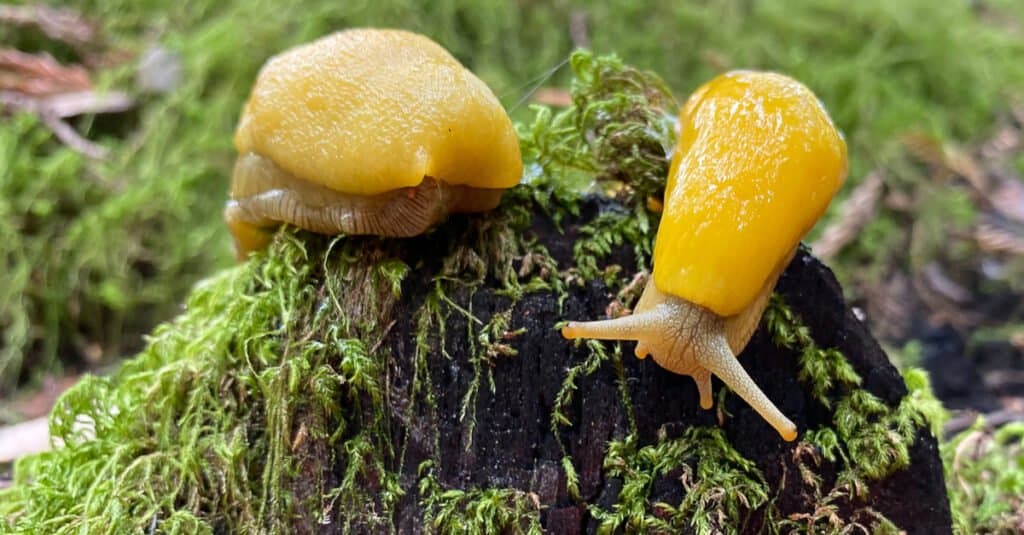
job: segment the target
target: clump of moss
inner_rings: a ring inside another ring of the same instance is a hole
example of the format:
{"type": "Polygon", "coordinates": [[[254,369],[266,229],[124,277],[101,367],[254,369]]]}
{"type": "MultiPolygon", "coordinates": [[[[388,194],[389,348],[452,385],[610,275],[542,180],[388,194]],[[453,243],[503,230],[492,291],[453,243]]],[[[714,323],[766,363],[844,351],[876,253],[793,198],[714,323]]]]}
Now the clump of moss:
{"type": "MultiPolygon", "coordinates": [[[[596,56],[585,50],[571,54],[569,61],[574,77],[571,90],[572,104],[557,113],[544,106],[532,106],[536,114],[531,126],[519,128],[524,158],[533,162],[532,178],[558,190],[574,184],[577,189],[598,186],[620,198],[629,209],[612,209],[599,214],[593,221],[579,229],[581,236],[574,243],[574,281],[602,279],[613,286],[618,274],[600,269],[597,263],[622,243],[632,243],[640,270],[649,265],[658,215],[647,208],[647,199],[660,197],[664,189],[668,168],[668,156],[675,139],[673,112],[678,105],[664,81],[654,73],[641,71],[624,64],[615,56],[596,56]]],[[[574,212],[570,194],[562,209],[574,212]]]]}
{"type": "Polygon", "coordinates": [[[458,489],[444,490],[432,473],[433,463],[428,461],[419,466],[420,479],[418,488],[424,510],[424,521],[440,533],[501,533],[525,535],[540,535],[542,531],[539,514],[540,504],[537,496],[514,488],[458,489]]]}
{"type": "Polygon", "coordinates": [[[353,512],[345,518],[373,526],[378,508],[394,502],[403,492],[383,464],[391,447],[378,406],[384,393],[382,352],[366,343],[381,327],[396,299],[393,282],[406,271],[390,262],[376,263],[351,254],[351,244],[340,244],[338,255],[311,257],[304,243],[289,232],[281,235],[264,260],[240,265],[200,283],[187,303],[187,312],[153,332],[146,350],[108,377],[87,377],[63,396],[51,415],[51,434],[65,446],[48,453],[18,460],[15,485],[4,492],[1,508],[8,529],[26,533],[132,532],[155,528],[163,532],[242,532],[287,531],[301,512],[318,511],[328,516],[341,507],[353,512]],[[350,284],[323,275],[333,271],[345,273],[349,280],[377,280],[377,284],[350,284]],[[356,486],[353,481],[372,474],[379,485],[373,489],[356,486]],[[323,467],[336,464],[345,468],[339,477],[323,467]]]}
{"type": "Polygon", "coordinates": [[[657,443],[640,447],[635,434],[610,442],[604,462],[606,475],[622,479],[623,483],[616,502],[609,511],[595,505],[590,508],[591,515],[598,521],[598,533],[614,533],[621,529],[631,533],[678,533],[684,530],[700,533],[735,533],[741,530],[751,513],[769,502],[769,488],[755,464],[741,455],[730,445],[721,429],[691,427],[679,438],[671,439],[661,436],[657,443]],[[648,497],[656,480],[669,477],[678,480],[684,493],[682,501],[677,505],[660,502],[651,504],[648,497]]]}
{"type": "Polygon", "coordinates": [[[675,140],[673,115],[679,106],[664,81],[656,75],[625,65],[615,56],[596,57],[587,51],[578,51],[570,56],[569,61],[574,77],[571,90],[572,105],[556,114],[545,106],[532,106],[536,114],[532,125],[521,129],[524,157],[534,162],[539,173],[564,180],[575,175],[582,182],[612,183],[610,187],[629,187],[628,196],[642,200],[663,190],[668,167],[667,156],[675,140]]]}
{"type": "Polygon", "coordinates": [[[811,437],[820,440],[819,446],[833,462],[838,452],[855,476],[873,479],[880,479],[909,464],[909,448],[920,428],[928,428],[938,437],[946,413],[931,393],[926,374],[922,370],[910,369],[903,374],[910,392],[894,409],[860,386],[863,381],[842,354],[834,349],[821,349],[814,341],[808,329],[784,303],[778,295],[773,295],[764,315],[764,321],[776,344],[799,352],[799,380],[810,387],[813,398],[825,407],[834,409],[833,428],[811,433],[811,437]]]}

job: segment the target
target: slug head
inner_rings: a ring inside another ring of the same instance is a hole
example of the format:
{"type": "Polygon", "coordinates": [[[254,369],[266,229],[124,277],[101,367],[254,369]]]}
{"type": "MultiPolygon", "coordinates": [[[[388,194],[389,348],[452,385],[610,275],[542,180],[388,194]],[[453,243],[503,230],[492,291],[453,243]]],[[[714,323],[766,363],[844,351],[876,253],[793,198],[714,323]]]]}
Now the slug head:
{"type": "Polygon", "coordinates": [[[771,401],[760,389],[739,363],[736,356],[745,346],[756,328],[778,275],[762,290],[748,309],[732,317],[724,318],[705,308],[660,291],[651,277],[632,315],[614,319],[588,322],[569,322],[561,331],[566,339],[590,338],[612,340],[633,340],[637,342],[635,355],[641,359],[651,355],[657,364],[673,373],[692,376],[698,388],[700,405],[704,410],[712,407],[711,374],[718,377],[760,414],[779,434],[784,440],[791,441],[797,437],[796,426],[771,401]]]}

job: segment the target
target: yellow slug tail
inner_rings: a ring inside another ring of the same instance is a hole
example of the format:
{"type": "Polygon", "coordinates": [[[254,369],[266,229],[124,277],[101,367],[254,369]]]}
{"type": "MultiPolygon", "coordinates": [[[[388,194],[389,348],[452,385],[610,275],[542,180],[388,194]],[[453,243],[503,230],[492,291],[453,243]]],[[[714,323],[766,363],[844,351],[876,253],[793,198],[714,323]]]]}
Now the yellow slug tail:
{"type": "Polygon", "coordinates": [[[224,217],[234,242],[236,258],[239,262],[247,259],[250,252],[265,248],[273,238],[273,230],[254,225],[244,220],[240,209],[235,201],[229,201],[224,213],[224,217]]]}
{"type": "MultiPolygon", "coordinates": [[[[783,414],[761,390],[748,374],[731,351],[727,342],[724,337],[714,337],[709,342],[705,350],[697,353],[697,360],[699,364],[718,377],[763,417],[780,435],[785,441],[793,441],[797,436],[797,429],[794,423],[783,414]]],[[[702,393],[702,406],[704,406],[702,393]]]]}

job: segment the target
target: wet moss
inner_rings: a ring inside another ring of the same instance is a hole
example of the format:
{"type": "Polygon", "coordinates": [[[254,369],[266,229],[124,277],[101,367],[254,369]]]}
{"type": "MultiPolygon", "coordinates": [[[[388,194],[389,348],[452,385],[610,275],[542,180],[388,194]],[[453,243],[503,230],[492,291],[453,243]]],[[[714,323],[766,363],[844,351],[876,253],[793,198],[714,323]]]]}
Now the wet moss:
{"type": "Polygon", "coordinates": [[[763,320],[775,343],[800,352],[799,379],[810,388],[813,397],[824,406],[834,410],[831,429],[811,434],[812,438],[824,439],[818,446],[834,461],[842,443],[846,446],[839,455],[856,478],[880,479],[909,464],[909,447],[921,428],[928,429],[937,437],[947,414],[931,393],[926,374],[919,369],[910,369],[903,374],[910,392],[893,408],[863,388],[861,378],[839,350],[819,348],[809,331],[777,295],[773,295],[763,320]]]}
{"type": "Polygon", "coordinates": [[[635,433],[610,443],[604,462],[606,475],[624,480],[617,500],[610,511],[594,505],[589,510],[598,523],[597,532],[602,533],[615,533],[621,530],[631,533],[678,533],[682,531],[701,533],[737,533],[743,530],[751,515],[769,501],[769,487],[755,464],[738,453],[730,444],[720,429],[694,427],[685,431],[682,437],[671,439],[661,435],[655,443],[640,447],[635,433]],[[677,478],[685,497],[678,503],[651,502],[649,498],[652,488],[658,480],[667,477],[677,478]]]}

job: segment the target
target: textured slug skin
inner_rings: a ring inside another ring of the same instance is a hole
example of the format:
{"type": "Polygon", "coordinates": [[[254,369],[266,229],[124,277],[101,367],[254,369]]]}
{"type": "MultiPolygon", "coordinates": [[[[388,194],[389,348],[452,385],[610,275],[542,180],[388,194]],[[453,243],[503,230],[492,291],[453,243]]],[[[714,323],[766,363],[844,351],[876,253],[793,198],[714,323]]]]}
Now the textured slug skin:
{"type": "Polygon", "coordinates": [[[356,29],[336,33],[289,50],[269,60],[260,73],[243,112],[234,140],[239,154],[257,153],[295,176],[340,192],[358,195],[373,195],[419,184],[426,175],[453,185],[467,185],[479,188],[508,188],[519,182],[522,166],[517,137],[506,113],[490,89],[440,46],[423,36],[400,30],[356,29]]]}
{"type": "Polygon", "coordinates": [[[808,88],[787,76],[767,72],[735,71],[717,77],[695,91],[680,114],[680,137],[672,160],[667,183],[665,205],[655,247],[654,282],[660,290],[702,306],[725,318],[738,313],[752,302],[777,267],[788,258],[801,239],[817,221],[844,180],[847,170],[846,144],[822,105],[808,88]]]}

